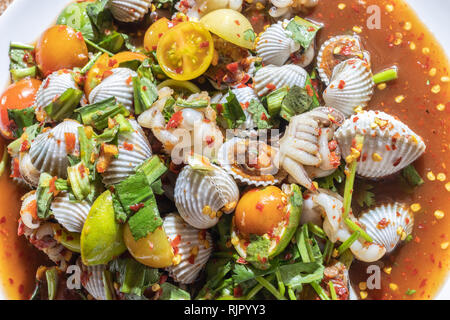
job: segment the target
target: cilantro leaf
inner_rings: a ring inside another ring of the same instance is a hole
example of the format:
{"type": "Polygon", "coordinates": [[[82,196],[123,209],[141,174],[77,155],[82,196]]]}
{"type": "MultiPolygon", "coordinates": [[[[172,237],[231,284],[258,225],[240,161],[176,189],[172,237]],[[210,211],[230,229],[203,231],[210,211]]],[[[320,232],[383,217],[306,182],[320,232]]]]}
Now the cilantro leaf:
{"type": "Polygon", "coordinates": [[[283,283],[287,286],[295,290],[301,288],[303,284],[310,283],[322,280],[325,267],[321,263],[313,262],[308,263],[298,262],[300,263],[290,264],[284,265],[279,267],[280,272],[283,283]]]}
{"type": "Polygon", "coordinates": [[[369,190],[373,189],[373,186],[364,182],[357,182],[355,189],[354,187],[355,192],[354,197],[360,207],[364,207],[365,206],[369,207],[375,204],[375,194],[369,190]]]}
{"type": "Polygon", "coordinates": [[[316,180],[318,183],[319,187],[325,189],[330,190],[336,192],[338,191],[337,188],[336,184],[340,184],[344,182],[345,181],[344,164],[342,164],[330,175],[316,180]]]}

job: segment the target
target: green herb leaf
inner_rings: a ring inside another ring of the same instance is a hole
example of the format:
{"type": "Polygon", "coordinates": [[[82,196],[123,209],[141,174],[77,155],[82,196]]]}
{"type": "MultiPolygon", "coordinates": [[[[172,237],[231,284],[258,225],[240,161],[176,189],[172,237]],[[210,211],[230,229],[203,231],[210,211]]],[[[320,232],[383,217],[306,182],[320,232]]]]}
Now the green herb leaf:
{"type": "Polygon", "coordinates": [[[272,124],[270,122],[270,116],[269,114],[262,103],[255,99],[252,99],[247,109],[247,111],[251,114],[253,122],[255,123],[258,129],[268,129],[272,128],[272,124]]]}
{"type": "Polygon", "coordinates": [[[373,186],[367,183],[363,182],[359,182],[355,184],[354,193],[355,193],[354,197],[360,207],[364,207],[365,206],[369,207],[375,204],[375,194],[369,190],[373,189],[373,186]]]}
{"type": "Polygon", "coordinates": [[[50,192],[50,181],[52,178],[52,176],[44,172],[40,177],[38,187],[36,191],[37,209],[37,213],[39,218],[43,219],[47,219],[50,215],[50,207],[54,197],[52,192],[50,192]]]}
{"type": "Polygon", "coordinates": [[[290,32],[290,36],[293,40],[301,45],[305,49],[307,49],[315,38],[316,34],[321,27],[321,26],[315,24],[311,22],[301,18],[296,15],[288,24],[285,30],[290,32]]]}
{"type": "Polygon", "coordinates": [[[285,285],[295,290],[296,289],[301,288],[303,284],[321,281],[323,277],[324,267],[321,263],[315,262],[306,263],[300,262],[301,263],[290,264],[284,265],[279,267],[282,279],[285,285]]]}
{"type": "Polygon", "coordinates": [[[106,31],[113,30],[113,17],[110,11],[107,7],[109,0],[100,0],[88,4],[86,10],[88,16],[91,22],[95,36],[94,40],[99,40],[103,38],[106,31]]]}
{"type": "Polygon", "coordinates": [[[111,97],[100,102],[82,107],[75,110],[77,112],[81,115],[81,117],[83,124],[91,126],[98,130],[102,130],[108,127],[108,118],[113,118],[120,113],[126,117],[130,114],[128,110],[121,104],[117,103],[115,98],[111,97]]]}
{"type": "Polygon", "coordinates": [[[92,24],[86,9],[90,2],[78,2],[69,4],[61,13],[58,18],[56,24],[59,25],[66,25],[82,33],[83,37],[92,40],[94,39],[94,32],[92,24]]]}
{"type": "Polygon", "coordinates": [[[35,49],[31,46],[29,46],[15,43],[11,43],[9,50],[10,66],[10,70],[13,81],[18,81],[26,77],[35,77],[37,72],[36,64],[32,52],[35,49]]]}
{"type": "Polygon", "coordinates": [[[216,106],[216,111],[218,112],[219,116],[224,122],[224,127],[229,129],[233,129],[237,128],[241,125],[246,121],[246,117],[244,112],[234,93],[230,89],[226,98],[227,102],[216,106]]]}
{"type": "Polygon", "coordinates": [[[151,201],[147,201],[146,205],[142,208],[129,219],[128,223],[132,234],[135,240],[137,241],[142,238],[155,231],[159,227],[164,223],[159,215],[158,207],[157,209],[156,198],[151,201]]]}
{"type": "Polygon", "coordinates": [[[162,292],[161,297],[160,295],[159,300],[190,300],[191,298],[189,293],[174,285],[167,282],[164,282],[161,286],[162,292]]]}
{"type": "Polygon", "coordinates": [[[9,120],[13,122],[13,125],[9,127],[11,127],[14,137],[19,138],[23,133],[25,128],[31,126],[36,122],[34,108],[32,107],[22,109],[7,109],[9,120]]]}
{"type": "Polygon", "coordinates": [[[330,190],[336,192],[338,191],[336,184],[340,184],[344,182],[345,180],[345,174],[344,172],[345,168],[345,164],[341,164],[331,175],[321,178],[320,178],[316,180],[318,183],[319,187],[325,189],[330,190]]]}
{"type": "Polygon", "coordinates": [[[143,78],[135,77],[133,79],[133,85],[135,97],[135,113],[140,114],[151,107],[153,103],[157,100],[158,96],[158,91],[155,85],[149,79],[144,77],[143,78]]]}
{"type": "Polygon", "coordinates": [[[310,111],[313,107],[313,98],[309,95],[307,89],[296,86],[292,86],[289,91],[283,100],[281,107],[280,116],[284,119],[288,121],[294,116],[300,114],[310,111]]]}

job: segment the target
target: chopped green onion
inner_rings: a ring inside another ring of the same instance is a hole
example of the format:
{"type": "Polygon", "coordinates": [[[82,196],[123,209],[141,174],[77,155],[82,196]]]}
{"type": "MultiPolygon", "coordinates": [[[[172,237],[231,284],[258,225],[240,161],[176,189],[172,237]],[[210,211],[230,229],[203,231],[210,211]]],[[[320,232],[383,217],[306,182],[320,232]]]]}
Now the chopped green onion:
{"type": "Polygon", "coordinates": [[[83,92],[80,90],[72,88],[69,88],[59,97],[54,101],[44,108],[44,109],[50,118],[57,121],[61,121],[68,117],[72,115],[76,106],[78,105],[82,98],[83,92]]]}
{"type": "Polygon", "coordinates": [[[94,147],[92,141],[88,139],[86,133],[85,128],[81,126],[81,127],[78,128],[78,132],[80,147],[80,159],[90,168],[92,168],[91,163],[91,155],[93,151],[94,147]]]}
{"type": "Polygon", "coordinates": [[[372,243],[373,241],[373,239],[368,235],[366,231],[365,231],[360,227],[353,221],[349,218],[348,217],[344,219],[345,224],[354,232],[359,232],[362,238],[368,242],[372,243]]]}
{"type": "Polygon", "coordinates": [[[153,183],[159,178],[168,170],[167,168],[158,156],[154,155],[150,159],[146,160],[143,164],[137,167],[136,172],[143,172],[145,175],[149,184],[151,185],[153,183]]]}
{"type": "MultiPolygon", "coordinates": [[[[246,296],[244,300],[251,300],[264,286],[259,283],[246,295],[246,296]]],[[[272,282],[275,277],[275,275],[273,273],[266,278],[267,281],[272,282]]]]}
{"type": "Polygon", "coordinates": [[[85,38],[84,37],[85,42],[89,45],[97,50],[102,52],[105,53],[106,53],[110,56],[114,56],[114,54],[103,48],[99,46],[90,40],[85,38]]]}
{"type": "Polygon", "coordinates": [[[29,77],[35,77],[37,72],[37,70],[36,66],[33,66],[31,67],[19,69],[12,69],[10,70],[12,77],[14,81],[18,81],[24,78],[29,77]]]}
{"type": "Polygon", "coordinates": [[[323,264],[327,266],[331,258],[334,247],[334,245],[328,238],[324,248],[323,257],[323,264]]]}
{"type": "Polygon", "coordinates": [[[116,120],[119,125],[119,132],[123,133],[126,132],[132,132],[133,130],[133,128],[129,121],[121,114],[119,114],[113,118],[116,120]]]}
{"type": "Polygon", "coordinates": [[[360,236],[361,235],[359,231],[355,231],[357,232],[352,233],[350,237],[341,244],[338,248],[339,255],[340,254],[341,254],[348,249],[349,249],[354,242],[357,241],[360,236]]]}
{"type": "Polygon", "coordinates": [[[102,130],[108,127],[108,118],[114,118],[117,114],[122,114],[125,116],[129,116],[129,111],[121,104],[116,102],[116,98],[112,97],[100,102],[82,107],[75,110],[77,112],[81,115],[81,117],[83,124],[92,126],[98,130],[102,130]]]}
{"type": "Polygon", "coordinates": [[[290,300],[297,300],[297,298],[294,291],[291,287],[288,287],[288,295],[290,300]]]}
{"type": "Polygon", "coordinates": [[[278,268],[275,272],[276,277],[278,285],[279,292],[283,297],[285,293],[285,286],[282,280],[281,274],[279,269],[278,268]]]}
{"type": "Polygon", "coordinates": [[[268,94],[266,98],[269,115],[272,116],[278,115],[280,113],[281,107],[283,100],[288,93],[288,89],[287,87],[283,87],[281,88],[276,90],[268,94]]]}
{"type": "Polygon", "coordinates": [[[199,99],[191,101],[188,101],[184,99],[180,98],[178,98],[176,102],[176,104],[178,107],[185,108],[206,108],[208,105],[209,104],[208,100],[203,99],[199,99]]]}
{"type": "Polygon", "coordinates": [[[398,78],[398,72],[397,67],[392,67],[374,75],[373,78],[374,83],[377,84],[394,80],[398,78]]]}
{"type": "Polygon", "coordinates": [[[267,280],[263,277],[261,276],[259,276],[254,279],[260,284],[267,290],[276,298],[279,300],[286,300],[286,298],[280,294],[276,288],[267,280]]]}
{"type": "Polygon", "coordinates": [[[81,74],[84,74],[90,70],[95,63],[103,53],[101,52],[97,52],[94,57],[91,59],[90,60],[80,71],[81,74]]]}
{"type": "Polygon", "coordinates": [[[416,290],[412,289],[408,289],[405,294],[410,296],[416,293],[416,290]]]}
{"type": "Polygon", "coordinates": [[[308,228],[310,232],[311,232],[315,235],[323,239],[326,239],[327,237],[327,236],[323,229],[315,224],[311,223],[313,222],[308,222],[308,228]]]}
{"type": "Polygon", "coordinates": [[[34,50],[35,48],[34,46],[21,43],[17,42],[11,42],[10,44],[10,48],[13,49],[31,50],[34,50]]]}
{"type": "Polygon", "coordinates": [[[8,158],[8,155],[7,148],[4,148],[2,158],[0,162],[0,177],[2,176],[6,167],[7,162],[8,158]]]}
{"type": "Polygon", "coordinates": [[[50,300],[54,300],[56,296],[57,292],[58,284],[57,286],[58,278],[58,272],[55,266],[54,268],[47,269],[45,273],[47,283],[48,293],[48,299],[50,300]]]}
{"type": "Polygon", "coordinates": [[[330,280],[329,280],[328,284],[330,292],[331,298],[333,300],[338,300],[336,292],[334,286],[333,282],[330,280]]]}
{"type": "Polygon", "coordinates": [[[409,165],[403,169],[401,174],[412,187],[420,186],[425,182],[412,164],[411,164],[409,165]]]}
{"type": "Polygon", "coordinates": [[[73,193],[78,200],[82,200],[87,197],[90,193],[91,189],[88,170],[86,166],[82,160],[81,162],[74,166],[67,168],[68,177],[73,193]]]}
{"type": "Polygon", "coordinates": [[[311,285],[316,292],[322,301],[323,300],[330,300],[330,299],[324,290],[320,285],[318,281],[314,281],[316,282],[311,282],[311,285]]]}

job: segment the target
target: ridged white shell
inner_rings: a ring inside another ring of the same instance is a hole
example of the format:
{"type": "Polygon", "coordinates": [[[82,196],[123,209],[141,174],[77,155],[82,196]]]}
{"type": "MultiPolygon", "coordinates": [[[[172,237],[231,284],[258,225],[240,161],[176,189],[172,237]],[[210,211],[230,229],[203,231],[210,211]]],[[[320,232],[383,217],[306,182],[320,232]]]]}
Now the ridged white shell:
{"type": "Polygon", "coordinates": [[[291,87],[295,86],[304,87],[308,75],[306,71],[301,67],[297,65],[291,64],[280,66],[269,65],[263,67],[256,72],[254,79],[254,86],[255,90],[259,96],[263,96],[269,93],[271,89],[275,90],[282,87],[286,86],[291,87]]]}
{"type": "Polygon", "coordinates": [[[39,181],[41,172],[32,164],[30,154],[27,152],[22,152],[19,157],[19,169],[22,180],[19,179],[21,178],[13,178],[18,180],[15,181],[22,181],[26,183],[29,187],[33,188],[37,188],[39,181]]]}
{"type": "Polygon", "coordinates": [[[132,22],[136,21],[141,20],[148,11],[151,5],[152,0],[109,0],[109,7],[115,19],[124,22],[132,22]]]}
{"type": "Polygon", "coordinates": [[[189,164],[183,168],[177,179],[174,192],[175,204],[182,218],[193,227],[200,229],[205,229],[215,226],[220,219],[216,216],[212,217],[203,213],[204,208],[208,206],[212,211],[217,212],[221,210],[227,213],[233,211],[236,206],[239,199],[239,190],[237,185],[233,178],[229,175],[220,167],[213,165],[214,170],[209,171],[193,169],[189,164]]]}
{"type": "MultiPolygon", "coordinates": [[[[255,93],[253,89],[247,86],[244,86],[244,87],[232,89],[232,92],[235,94],[236,98],[241,105],[246,105],[244,104],[249,103],[253,100],[259,100],[258,96],[255,93]]],[[[251,129],[256,128],[256,126],[253,120],[252,116],[253,115],[249,113],[247,109],[243,109],[243,111],[246,117],[246,121],[238,128],[241,129],[251,129]]],[[[228,95],[227,93],[220,101],[220,103],[225,103],[227,102],[226,98],[228,95]]]]}
{"type": "MultiPolygon", "coordinates": [[[[261,180],[251,177],[252,176],[247,177],[240,174],[235,170],[235,164],[236,160],[240,162],[245,162],[249,156],[245,154],[250,152],[245,144],[250,143],[254,144],[254,147],[259,149],[261,143],[266,144],[261,141],[256,142],[250,139],[246,139],[234,137],[223,144],[219,150],[218,157],[218,161],[223,169],[236,180],[248,185],[261,186],[266,186],[280,183],[284,179],[285,175],[278,175],[281,174],[279,167],[279,159],[278,150],[272,148],[272,151],[275,151],[271,158],[271,167],[264,171],[264,176],[268,179],[261,179],[261,180]],[[235,150],[244,153],[239,156],[235,156],[235,150]]],[[[244,163],[239,164],[244,165],[244,163]]]]}
{"type": "Polygon", "coordinates": [[[70,88],[77,89],[77,85],[73,78],[71,73],[67,71],[56,71],[49,75],[42,83],[36,94],[35,102],[34,103],[36,107],[36,111],[41,111],[45,107],[52,103],[54,99],[62,95],[66,90],[70,88]]]}
{"type": "Polygon", "coordinates": [[[134,93],[132,81],[129,80],[137,75],[137,73],[130,69],[126,68],[116,68],[111,70],[112,74],[106,78],[98,85],[93,89],[89,95],[89,102],[92,104],[97,103],[112,97],[116,98],[117,102],[121,103],[131,112],[133,108],[134,98],[134,93]]]}
{"type": "Polygon", "coordinates": [[[58,223],[62,225],[66,229],[71,232],[81,233],[83,226],[89,212],[91,205],[86,201],[71,201],[68,193],[63,193],[55,198],[51,204],[51,210],[58,223]]]}
{"type": "Polygon", "coordinates": [[[366,107],[373,94],[374,83],[372,79],[372,73],[370,67],[366,61],[357,58],[343,61],[334,68],[333,74],[329,85],[324,91],[323,96],[326,106],[335,108],[348,116],[354,113],[354,109],[359,106],[363,108],[366,107]]]}
{"type": "Polygon", "coordinates": [[[181,255],[181,260],[179,264],[167,268],[171,277],[177,282],[184,284],[189,284],[194,282],[197,278],[200,272],[206,264],[211,254],[213,246],[210,234],[205,230],[201,230],[194,228],[186,223],[178,214],[169,214],[164,219],[163,227],[170,242],[179,236],[180,241],[177,247],[177,254],[181,255]],[[198,255],[193,255],[194,251],[198,251],[198,255]]]}
{"type": "Polygon", "coordinates": [[[290,55],[300,49],[300,45],[288,36],[282,24],[286,24],[290,21],[286,20],[284,21],[279,21],[269,27],[262,33],[256,46],[256,50],[257,56],[261,57],[263,63],[267,65],[269,64],[279,66],[281,66],[289,59],[290,55]]]}
{"type": "Polygon", "coordinates": [[[359,221],[365,229],[365,230],[372,238],[374,242],[385,247],[387,253],[392,252],[400,241],[403,240],[412,233],[414,222],[414,216],[406,205],[399,203],[392,203],[379,206],[364,213],[360,216],[359,221]]]}
{"type": "Polygon", "coordinates": [[[376,179],[388,176],[397,172],[413,162],[425,151],[426,147],[421,137],[416,134],[406,125],[392,116],[380,111],[365,111],[349,117],[336,132],[335,137],[338,142],[345,159],[349,155],[353,140],[357,134],[364,136],[364,141],[361,160],[358,164],[357,169],[357,174],[363,177],[376,179]]]}
{"type": "Polygon", "coordinates": [[[79,123],[73,120],[65,120],[52,129],[38,135],[32,143],[29,151],[31,162],[38,171],[42,172],[46,172],[53,176],[57,176],[61,178],[67,178],[67,168],[69,163],[67,158],[68,154],[75,155],[79,155],[80,149],[78,137],[78,127],[82,127],[79,123]],[[74,149],[69,154],[66,149],[65,134],[69,134],[69,133],[74,135],[76,140],[74,149]]]}
{"type": "Polygon", "coordinates": [[[112,160],[110,164],[102,175],[104,185],[110,185],[118,183],[126,178],[135,172],[134,169],[139,165],[152,156],[150,144],[141,127],[134,119],[128,119],[134,130],[133,132],[125,133],[120,133],[118,137],[118,143],[119,153],[118,157],[112,160]],[[133,146],[131,151],[127,149],[124,145],[133,146]]]}
{"type": "Polygon", "coordinates": [[[38,218],[36,221],[33,217],[37,214],[36,209],[36,202],[37,200],[35,191],[31,191],[26,194],[22,197],[23,202],[22,203],[20,211],[20,216],[22,221],[25,225],[27,227],[31,229],[36,229],[40,226],[40,222],[38,218]],[[33,213],[32,210],[36,210],[33,213]],[[34,201],[34,206],[33,204],[34,201]]]}
{"type": "MultiPolygon", "coordinates": [[[[363,51],[360,39],[357,35],[339,35],[329,39],[323,43],[317,55],[317,67],[321,80],[327,85],[329,84],[331,75],[332,75],[334,67],[338,64],[336,61],[326,61],[327,57],[324,54],[326,50],[333,50],[334,53],[335,48],[340,46],[345,41],[350,41],[355,47],[355,52],[359,52],[358,57],[364,59],[368,62],[370,62],[370,56],[367,51],[363,51]]],[[[349,56],[349,58],[354,58],[354,54],[353,56],[349,56]]]]}
{"type": "Polygon", "coordinates": [[[104,265],[87,266],[83,265],[82,267],[84,275],[82,278],[82,284],[86,291],[97,300],[108,300],[103,280],[103,274],[107,267],[104,265]]]}

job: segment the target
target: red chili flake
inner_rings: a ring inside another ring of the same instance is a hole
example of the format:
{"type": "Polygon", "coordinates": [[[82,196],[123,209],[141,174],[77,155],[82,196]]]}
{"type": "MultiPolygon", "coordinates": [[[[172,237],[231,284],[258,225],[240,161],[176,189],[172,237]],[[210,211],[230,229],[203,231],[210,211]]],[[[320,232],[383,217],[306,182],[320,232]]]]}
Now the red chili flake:
{"type": "Polygon", "coordinates": [[[28,150],[30,147],[30,142],[29,144],[28,140],[24,140],[22,143],[20,148],[20,152],[24,152],[28,150]]]}
{"type": "Polygon", "coordinates": [[[183,68],[181,67],[177,67],[175,70],[175,71],[177,74],[181,74],[183,72],[183,68]]]}
{"type": "Polygon", "coordinates": [[[166,282],[168,278],[169,277],[165,274],[161,275],[161,276],[159,280],[159,284],[162,284],[166,282]]]}
{"type": "Polygon", "coordinates": [[[262,203],[258,202],[255,207],[256,207],[256,209],[261,212],[262,212],[264,208],[264,205],[262,203]]]}
{"type": "Polygon", "coordinates": [[[336,150],[336,149],[338,145],[337,141],[336,140],[332,140],[328,143],[328,147],[330,151],[332,151],[336,150]]]}
{"type": "Polygon", "coordinates": [[[266,85],[266,88],[270,90],[275,90],[276,88],[276,86],[272,83],[270,83],[266,85]]]}
{"type": "Polygon", "coordinates": [[[313,95],[314,97],[314,92],[310,85],[306,85],[305,88],[307,92],[308,96],[312,97],[313,95]]]}
{"type": "Polygon", "coordinates": [[[210,146],[214,143],[215,139],[213,136],[207,136],[205,139],[206,142],[208,146],[210,146]]]}
{"type": "MultiPolygon", "coordinates": [[[[132,76],[131,76],[126,80],[126,84],[128,85],[131,85],[132,81],[132,76]]],[[[145,92],[145,89],[144,90],[145,92]]]]}
{"type": "Polygon", "coordinates": [[[14,158],[13,160],[12,167],[12,171],[10,177],[13,178],[18,178],[20,177],[19,160],[18,158],[14,158]]]}
{"type": "Polygon", "coordinates": [[[195,262],[196,257],[193,255],[192,255],[188,258],[188,262],[191,264],[194,264],[195,262]]]}
{"type": "Polygon", "coordinates": [[[423,279],[420,284],[419,287],[420,288],[426,287],[425,286],[427,282],[427,279],[423,279]]]}
{"type": "Polygon", "coordinates": [[[22,284],[20,285],[18,290],[20,294],[23,294],[24,292],[24,285],[22,284]]]}
{"type": "Polygon", "coordinates": [[[236,34],[238,38],[240,38],[240,34],[236,34]]]}
{"type": "Polygon", "coordinates": [[[236,62],[232,62],[234,63],[231,63],[226,66],[227,70],[228,70],[233,73],[236,73],[238,70],[238,63],[236,62]]]}
{"type": "Polygon", "coordinates": [[[57,178],[55,175],[49,182],[49,189],[48,193],[53,193],[54,197],[55,196],[59,193],[59,190],[56,189],[55,183],[57,179],[57,178]]]}
{"type": "Polygon", "coordinates": [[[340,80],[339,85],[338,83],[338,88],[342,90],[342,88],[343,90],[346,84],[344,80],[340,80]]]}
{"type": "Polygon", "coordinates": [[[179,112],[174,113],[170,119],[167,124],[167,128],[176,128],[180,125],[183,120],[183,118],[182,111],[177,111],[179,112]]]}
{"type": "Polygon", "coordinates": [[[309,26],[307,30],[310,32],[314,32],[315,30],[315,28],[311,26],[310,27],[309,26]]]}
{"type": "Polygon", "coordinates": [[[49,86],[50,80],[50,78],[47,78],[44,84],[43,88],[45,89],[49,86]]]}
{"type": "Polygon", "coordinates": [[[261,115],[261,120],[266,121],[268,119],[265,113],[263,112],[261,115]]]}
{"type": "Polygon", "coordinates": [[[154,52],[157,48],[157,46],[155,44],[153,47],[152,45],[152,49],[154,52]]]}
{"type": "Polygon", "coordinates": [[[76,138],[74,133],[73,133],[68,132],[64,133],[66,149],[67,153],[72,153],[73,149],[74,150],[76,142],[76,138]]]}
{"type": "Polygon", "coordinates": [[[109,59],[108,64],[109,67],[113,67],[117,64],[117,60],[115,59],[109,59]]]}
{"type": "Polygon", "coordinates": [[[84,41],[84,40],[83,36],[81,32],[77,32],[76,35],[76,36],[79,40],[84,41]]]}
{"type": "Polygon", "coordinates": [[[203,41],[205,42],[201,42],[199,45],[200,48],[208,48],[209,46],[209,41],[203,41]]]}
{"type": "Polygon", "coordinates": [[[146,205],[144,203],[140,203],[138,204],[137,204],[129,206],[130,210],[134,211],[132,212],[136,212],[138,211],[146,205]]]}
{"type": "Polygon", "coordinates": [[[123,145],[126,150],[131,151],[133,150],[134,146],[133,144],[126,142],[125,141],[123,145]]]}
{"type": "Polygon", "coordinates": [[[394,168],[395,167],[400,164],[400,163],[402,159],[402,157],[399,157],[393,164],[394,168]]]}
{"type": "Polygon", "coordinates": [[[249,106],[249,102],[245,102],[247,103],[241,103],[241,106],[244,110],[248,108],[249,106]]]}
{"type": "Polygon", "coordinates": [[[217,104],[216,106],[216,110],[219,115],[223,113],[223,105],[221,104],[217,104]]]}
{"type": "Polygon", "coordinates": [[[335,168],[337,168],[340,164],[340,157],[335,153],[337,152],[330,152],[329,159],[331,165],[335,168]]]}
{"type": "Polygon", "coordinates": [[[0,220],[0,224],[4,224],[6,222],[6,218],[4,215],[0,220]]]}
{"type": "Polygon", "coordinates": [[[78,168],[78,170],[82,178],[83,178],[86,172],[86,168],[85,166],[81,164],[78,168]]]}
{"type": "Polygon", "coordinates": [[[237,298],[242,296],[243,294],[243,292],[240,286],[238,286],[233,289],[233,293],[234,297],[236,297],[237,298]]]}
{"type": "Polygon", "coordinates": [[[171,247],[173,248],[174,254],[177,254],[179,249],[178,248],[179,245],[181,241],[181,235],[177,235],[171,242],[171,247]]]}
{"type": "Polygon", "coordinates": [[[390,222],[385,218],[381,219],[377,224],[377,229],[382,229],[386,228],[389,224],[390,222]]]}
{"type": "Polygon", "coordinates": [[[159,33],[158,36],[158,38],[161,38],[163,35],[163,33],[159,33]]]}
{"type": "Polygon", "coordinates": [[[8,279],[11,286],[12,285],[14,284],[14,280],[11,278],[8,279]]]}
{"type": "Polygon", "coordinates": [[[108,70],[104,72],[102,76],[102,80],[103,80],[112,75],[114,73],[110,70],[108,70]]]}

